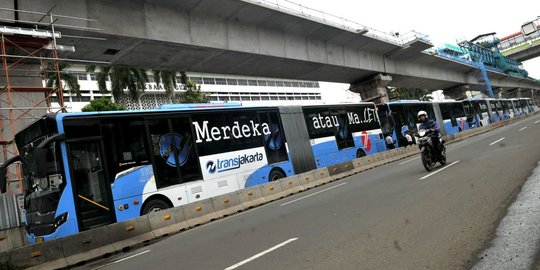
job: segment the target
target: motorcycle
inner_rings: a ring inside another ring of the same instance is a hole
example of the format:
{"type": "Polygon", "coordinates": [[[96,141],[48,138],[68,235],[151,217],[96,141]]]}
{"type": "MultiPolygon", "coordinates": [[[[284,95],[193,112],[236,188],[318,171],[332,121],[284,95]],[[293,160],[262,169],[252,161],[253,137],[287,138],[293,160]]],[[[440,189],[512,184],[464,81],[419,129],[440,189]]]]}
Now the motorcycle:
{"type": "Polygon", "coordinates": [[[430,171],[433,169],[437,162],[439,162],[444,166],[446,163],[446,150],[444,145],[444,141],[440,138],[432,138],[430,135],[435,131],[420,129],[417,134],[417,142],[421,151],[421,157],[424,168],[428,171],[430,171]],[[441,156],[441,160],[439,161],[436,158],[436,154],[432,140],[437,139],[441,140],[439,144],[439,148],[441,156]]]}

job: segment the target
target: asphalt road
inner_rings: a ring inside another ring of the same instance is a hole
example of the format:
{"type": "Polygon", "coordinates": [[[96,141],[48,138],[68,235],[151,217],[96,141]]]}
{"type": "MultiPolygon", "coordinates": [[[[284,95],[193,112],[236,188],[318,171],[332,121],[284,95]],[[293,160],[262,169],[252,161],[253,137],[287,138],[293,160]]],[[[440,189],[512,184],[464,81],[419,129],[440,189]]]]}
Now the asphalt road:
{"type": "Polygon", "coordinates": [[[416,156],[386,165],[220,220],[173,236],[139,249],[80,267],[80,269],[329,269],[461,269],[471,267],[489,243],[500,220],[540,158],[540,114],[448,146],[448,166],[434,174],[427,173],[416,156]]]}

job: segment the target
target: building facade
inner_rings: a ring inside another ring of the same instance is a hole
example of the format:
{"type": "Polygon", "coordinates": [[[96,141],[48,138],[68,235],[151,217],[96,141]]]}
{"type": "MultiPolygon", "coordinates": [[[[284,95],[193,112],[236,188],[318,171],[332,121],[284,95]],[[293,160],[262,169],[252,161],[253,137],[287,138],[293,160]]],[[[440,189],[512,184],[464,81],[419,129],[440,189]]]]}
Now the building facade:
{"type": "MultiPolygon", "coordinates": [[[[360,101],[359,95],[348,91],[344,85],[320,82],[241,76],[187,72],[188,78],[201,87],[201,91],[208,94],[210,102],[240,102],[244,105],[300,105],[342,103],[354,103],[360,101]]],[[[81,96],[71,95],[66,90],[64,100],[68,111],[78,112],[93,99],[102,97],[111,98],[111,93],[101,93],[98,88],[96,74],[84,71],[84,67],[72,67],[68,72],[77,76],[80,87],[81,96]]],[[[166,95],[163,84],[157,84],[152,75],[148,74],[149,81],[143,93],[137,101],[125,94],[117,101],[131,110],[144,109],[151,109],[160,105],[173,103],[174,99],[166,95]]],[[[180,78],[178,75],[174,95],[178,95],[184,91],[180,82],[180,78]]],[[[54,106],[58,107],[56,96],[52,101],[54,106]]],[[[106,84],[110,88],[110,81],[106,84]]]]}

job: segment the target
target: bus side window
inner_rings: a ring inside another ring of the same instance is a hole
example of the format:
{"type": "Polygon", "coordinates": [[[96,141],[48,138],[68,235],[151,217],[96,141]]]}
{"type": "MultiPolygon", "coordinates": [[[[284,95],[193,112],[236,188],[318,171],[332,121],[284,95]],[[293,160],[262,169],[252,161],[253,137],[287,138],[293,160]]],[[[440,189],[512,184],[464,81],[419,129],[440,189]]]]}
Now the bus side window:
{"type": "Polygon", "coordinates": [[[177,147],[178,157],[178,165],[181,177],[183,182],[202,180],[202,175],[194,139],[192,132],[190,119],[187,117],[183,117],[179,118],[175,118],[171,120],[172,124],[172,130],[177,147]]]}
{"type": "Polygon", "coordinates": [[[150,141],[154,165],[154,173],[156,180],[156,184],[158,188],[162,188],[181,183],[182,182],[176,165],[179,161],[178,154],[177,134],[171,131],[168,119],[147,119],[147,129],[150,137],[150,141]]]}
{"type": "Polygon", "coordinates": [[[259,116],[261,126],[264,123],[269,124],[270,134],[264,134],[261,136],[264,143],[265,150],[267,158],[269,164],[272,164],[288,160],[287,149],[286,151],[285,142],[286,144],[285,134],[279,118],[278,113],[274,112],[270,112],[266,113],[260,113],[259,116]]]}
{"type": "Polygon", "coordinates": [[[129,118],[127,119],[119,119],[103,120],[101,124],[104,138],[105,147],[105,151],[111,172],[111,176],[115,178],[123,173],[136,166],[145,165],[149,163],[149,151],[146,136],[146,132],[143,118],[129,118]]]}

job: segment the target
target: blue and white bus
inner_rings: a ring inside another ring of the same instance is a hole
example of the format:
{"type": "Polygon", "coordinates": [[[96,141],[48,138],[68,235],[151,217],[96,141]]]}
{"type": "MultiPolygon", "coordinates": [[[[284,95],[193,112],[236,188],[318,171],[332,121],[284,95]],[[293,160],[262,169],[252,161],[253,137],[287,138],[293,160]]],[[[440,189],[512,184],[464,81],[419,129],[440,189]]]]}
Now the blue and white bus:
{"type": "Polygon", "coordinates": [[[520,98],[520,100],[524,100],[524,104],[526,107],[528,112],[526,113],[531,113],[537,111],[538,109],[538,107],[536,106],[531,98],[520,98]]]}
{"type": "Polygon", "coordinates": [[[317,168],[329,166],[386,150],[377,112],[375,106],[371,103],[366,103],[362,105],[316,106],[305,106],[301,108],[303,112],[317,168]]]}
{"type": "Polygon", "coordinates": [[[417,117],[417,113],[422,110],[427,112],[430,119],[435,119],[435,115],[433,107],[433,103],[411,100],[400,100],[398,101],[392,101],[388,103],[379,105],[377,106],[382,129],[384,137],[391,136],[394,142],[394,147],[402,147],[408,145],[408,142],[406,138],[407,133],[411,134],[416,132],[418,128],[419,122],[417,117]]]}
{"type": "Polygon", "coordinates": [[[469,124],[467,121],[466,113],[465,112],[463,103],[460,101],[445,101],[441,102],[437,102],[441,112],[441,115],[443,119],[444,127],[446,135],[450,135],[458,133],[469,129],[469,124]]]}
{"type": "Polygon", "coordinates": [[[488,106],[486,99],[467,99],[462,101],[464,106],[465,111],[467,116],[467,121],[469,125],[469,128],[475,128],[483,126],[488,124],[492,122],[490,118],[488,106]]]}
{"type": "Polygon", "coordinates": [[[503,118],[504,120],[509,119],[514,117],[514,109],[511,100],[507,99],[500,99],[501,103],[503,112],[503,118]]]}
{"type": "Polygon", "coordinates": [[[527,103],[525,99],[523,98],[513,98],[511,99],[510,99],[513,105],[515,112],[515,116],[522,116],[527,114],[528,112],[527,103]]]}
{"type": "Polygon", "coordinates": [[[378,117],[374,103],[362,103],[353,105],[272,107],[242,107],[238,105],[214,104],[168,105],[155,110],[49,114],[17,133],[15,139],[20,155],[3,163],[1,167],[1,190],[5,193],[6,167],[16,162],[21,162],[25,187],[25,203],[28,239],[32,243],[59,238],[97,227],[134,218],[147,213],[185,204],[241,189],[384,150],[378,117]]]}
{"type": "Polygon", "coordinates": [[[500,99],[493,99],[489,98],[491,99],[487,99],[491,113],[491,121],[494,122],[498,122],[504,120],[504,113],[502,104],[500,99]]]}

